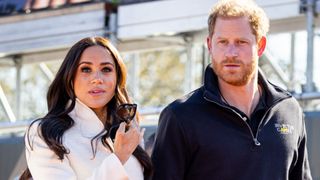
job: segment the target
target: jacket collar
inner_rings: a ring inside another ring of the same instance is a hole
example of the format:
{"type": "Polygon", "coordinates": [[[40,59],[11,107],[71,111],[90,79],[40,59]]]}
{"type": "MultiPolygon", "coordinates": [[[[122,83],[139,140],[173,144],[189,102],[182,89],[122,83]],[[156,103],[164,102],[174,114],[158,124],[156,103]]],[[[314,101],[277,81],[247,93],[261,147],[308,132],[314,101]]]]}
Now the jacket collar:
{"type": "MultiPolygon", "coordinates": [[[[92,109],[91,109],[78,99],[76,99],[76,101],[74,109],[68,114],[75,122],[75,127],[80,129],[81,134],[85,137],[92,138],[104,130],[104,126],[103,124],[92,109]]],[[[68,104],[69,106],[71,103],[71,99],[68,104]]]]}
{"type": "MultiPolygon", "coordinates": [[[[265,98],[264,100],[267,106],[269,107],[273,105],[283,99],[288,98],[293,96],[288,92],[275,85],[274,85],[268,81],[262,71],[259,68],[258,73],[258,82],[261,87],[262,87],[263,91],[265,94],[265,98]]],[[[208,98],[211,101],[213,101],[217,103],[222,103],[220,92],[218,84],[218,78],[211,66],[211,64],[209,64],[206,69],[205,71],[204,84],[204,97],[208,98]]]]}

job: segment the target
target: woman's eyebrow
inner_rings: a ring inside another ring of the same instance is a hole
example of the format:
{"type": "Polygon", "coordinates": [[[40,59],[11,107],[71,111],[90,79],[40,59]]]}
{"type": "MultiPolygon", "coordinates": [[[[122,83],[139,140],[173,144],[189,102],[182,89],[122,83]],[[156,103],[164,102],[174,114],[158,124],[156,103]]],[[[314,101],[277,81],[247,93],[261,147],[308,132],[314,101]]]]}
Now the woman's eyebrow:
{"type": "Polygon", "coordinates": [[[116,66],[111,62],[104,62],[100,63],[100,65],[109,65],[116,66]]]}

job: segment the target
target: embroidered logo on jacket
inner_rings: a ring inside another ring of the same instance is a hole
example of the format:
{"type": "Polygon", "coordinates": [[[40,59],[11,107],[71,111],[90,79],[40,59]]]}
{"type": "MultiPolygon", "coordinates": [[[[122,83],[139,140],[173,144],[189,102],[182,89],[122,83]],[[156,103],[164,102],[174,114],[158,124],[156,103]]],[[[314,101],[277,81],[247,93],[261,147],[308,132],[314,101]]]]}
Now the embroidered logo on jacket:
{"type": "Polygon", "coordinates": [[[291,125],[287,124],[281,124],[275,123],[275,127],[277,131],[281,134],[292,134],[294,129],[295,128],[291,125]]]}

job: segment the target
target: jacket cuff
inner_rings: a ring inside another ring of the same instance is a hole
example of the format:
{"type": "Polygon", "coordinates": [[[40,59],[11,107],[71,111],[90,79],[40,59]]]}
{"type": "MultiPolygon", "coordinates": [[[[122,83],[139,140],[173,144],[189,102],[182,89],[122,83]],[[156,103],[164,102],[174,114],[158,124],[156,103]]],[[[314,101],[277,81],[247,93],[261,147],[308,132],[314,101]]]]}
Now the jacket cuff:
{"type": "Polygon", "coordinates": [[[107,176],[104,176],[111,179],[128,180],[128,175],[124,167],[118,157],[113,153],[112,153],[104,160],[101,167],[104,167],[105,171],[103,172],[105,172],[107,176]]]}

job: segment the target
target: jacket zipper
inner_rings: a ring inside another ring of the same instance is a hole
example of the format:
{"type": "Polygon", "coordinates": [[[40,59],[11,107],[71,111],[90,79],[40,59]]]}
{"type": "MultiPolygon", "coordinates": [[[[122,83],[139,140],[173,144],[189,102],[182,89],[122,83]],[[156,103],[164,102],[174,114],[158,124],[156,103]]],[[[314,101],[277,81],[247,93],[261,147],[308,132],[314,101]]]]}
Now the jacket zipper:
{"type": "Polygon", "coordinates": [[[290,98],[291,97],[284,97],[286,98],[282,98],[277,101],[274,102],[273,105],[268,108],[264,114],[260,122],[259,123],[256,134],[255,138],[259,144],[260,146],[260,142],[258,142],[257,137],[258,137],[258,133],[260,129],[260,127],[262,123],[266,116],[273,107],[283,100],[290,98]]]}
{"type": "Polygon", "coordinates": [[[255,137],[254,135],[251,128],[248,124],[249,123],[245,122],[245,119],[247,119],[247,117],[242,117],[242,115],[237,112],[233,109],[227,106],[225,106],[221,104],[211,100],[205,96],[204,95],[204,99],[210,102],[217,104],[217,105],[227,109],[233,112],[239,117],[241,118],[244,123],[245,123],[249,130],[254,143],[256,146],[260,146],[262,144],[258,141],[257,137],[258,139],[258,135],[260,128],[261,124],[266,116],[269,112],[271,108],[272,108],[281,101],[288,98],[290,97],[284,98],[283,98],[275,102],[274,103],[272,106],[270,106],[264,114],[260,122],[259,123],[255,137]]]}
{"type": "MultiPolygon", "coordinates": [[[[246,122],[244,122],[244,118],[248,118],[246,117],[242,117],[241,114],[240,114],[231,108],[223,105],[211,100],[204,96],[204,98],[208,101],[216,104],[233,112],[239,117],[241,118],[243,122],[245,123],[249,130],[254,143],[256,146],[260,146],[261,144],[257,139],[258,133],[258,129],[256,135],[256,138],[254,135],[251,128],[250,127],[246,122]]],[[[258,128],[259,130],[260,123],[262,122],[260,122],[258,126],[258,128]]]]}

